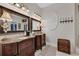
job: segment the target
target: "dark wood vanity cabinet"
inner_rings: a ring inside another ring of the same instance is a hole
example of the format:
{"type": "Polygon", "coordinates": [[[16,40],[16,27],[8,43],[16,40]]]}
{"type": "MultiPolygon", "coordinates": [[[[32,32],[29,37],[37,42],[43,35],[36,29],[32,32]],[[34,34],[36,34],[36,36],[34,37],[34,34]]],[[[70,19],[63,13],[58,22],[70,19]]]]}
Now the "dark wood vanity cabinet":
{"type": "Polygon", "coordinates": [[[2,51],[2,54],[0,55],[7,56],[34,56],[35,50],[35,45],[34,41],[35,43],[34,38],[27,38],[25,39],[24,39],[21,41],[14,43],[8,43],[0,45],[2,46],[2,50],[1,48],[2,51]]]}
{"type": "Polygon", "coordinates": [[[16,56],[17,54],[17,43],[10,43],[8,44],[2,44],[2,55],[5,56],[16,56]]]}
{"type": "Polygon", "coordinates": [[[40,35],[36,35],[35,40],[35,50],[42,49],[43,46],[46,45],[46,34],[42,34],[40,35]]]}
{"type": "Polygon", "coordinates": [[[7,56],[34,56],[35,51],[39,49],[43,50],[42,49],[42,48],[45,44],[46,46],[46,35],[45,34],[41,35],[37,34],[39,35],[37,35],[34,37],[26,38],[22,38],[18,43],[18,41],[13,43],[9,43],[1,44],[0,49],[1,47],[0,52],[1,54],[0,55],[7,56]]]}
{"type": "Polygon", "coordinates": [[[29,38],[27,39],[22,41],[18,43],[18,55],[21,56],[33,56],[35,51],[34,38],[29,38]]]}
{"type": "Polygon", "coordinates": [[[42,45],[41,38],[42,40],[42,35],[36,35],[35,40],[35,50],[42,49],[42,45]]]}
{"type": "Polygon", "coordinates": [[[42,37],[42,46],[46,45],[46,34],[43,34],[42,37]]]}

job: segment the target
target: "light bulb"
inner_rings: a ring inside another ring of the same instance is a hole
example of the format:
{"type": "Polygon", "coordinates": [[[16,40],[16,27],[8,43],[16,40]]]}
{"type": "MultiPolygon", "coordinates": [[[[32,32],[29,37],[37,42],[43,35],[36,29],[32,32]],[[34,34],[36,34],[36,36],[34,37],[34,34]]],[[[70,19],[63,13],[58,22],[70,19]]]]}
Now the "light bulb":
{"type": "Polygon", "coordinates": [[[27,11],[28,12],[29,12],[28,8],[27,11]]]}
{"type": "Polygon", "coordinates": [[[20,7],[20,5],[16,3],[15,5],[18,7],[20,7]]]}
{"type": "Polygon", "coordinates": [[[23,8],[22,6],[22,10],[25,10],[24,6],[23,8]]]}

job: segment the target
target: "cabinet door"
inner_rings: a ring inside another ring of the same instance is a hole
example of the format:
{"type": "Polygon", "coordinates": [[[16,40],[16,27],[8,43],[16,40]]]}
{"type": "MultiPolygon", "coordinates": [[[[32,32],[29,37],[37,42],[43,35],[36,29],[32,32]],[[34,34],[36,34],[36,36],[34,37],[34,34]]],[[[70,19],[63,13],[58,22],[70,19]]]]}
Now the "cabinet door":
{"type": "Polygon", "coordinates": [[[42,39],[42,46],[46,45],[46,36],[47,35],[43,34],[42,39]]]}
{"type": "Polygon", "coordinates": [[[34,40],[35,39],[26,39],[26,40],[19,42],[18,45],[19,49],[18,47],[19,51],[19,55],[22,56],[27,56],[34,55],[34,45],[33,47],[34,43],[33,44],[34,40]]]}
{"type": "Polygon", "coordinates": [[[2,55],[5,56],[13,56],[17,55],[17,43],[13,43],[9,44],[3,44],[2,47],[2,55]]]}
{"type": "Polygon", "coordinates": [[[21,49],[19,53],[19,56],[30,56],[34,55],[34,49],[33,51],[32,47],[26,47],[28,48],[21,49]]]}
{"type": "Polygon", "coordinates": [[[41,49],[42,49],[42,40],[41,42],[42,36],[41,35],[37,35],[35,39],[35,44],[36,48],[35,46],[36,50],[41,49]]]}

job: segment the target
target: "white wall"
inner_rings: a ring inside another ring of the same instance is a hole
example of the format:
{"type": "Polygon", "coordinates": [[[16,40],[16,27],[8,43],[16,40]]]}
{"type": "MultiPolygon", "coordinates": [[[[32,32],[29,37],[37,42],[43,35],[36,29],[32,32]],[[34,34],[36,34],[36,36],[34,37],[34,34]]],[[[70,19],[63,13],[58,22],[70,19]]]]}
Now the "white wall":
{"type": "Polygon", "coordinates": [[[76,24],[75,22],[75,27],[76,31],[75,29],[76,34],[75,32],[76,40],[76,47],[79,48],[79,5],[78,7],[79,4],[76,3],[75,6],[75,16],[76,22],[75,20],[76,24]]]}
{"type": "Polygon", "coordinates": [[[57,40],[58,38],[62,38],[70,40],[71,46],[71,53],[74,53],[75,51],[75,13],[74,15],[75,11],[75,5],[73,4],[66,4],[68,3],[64,4],[65,3],[61,4],[55,4],[45,8],[43,8],[42,13],[43,20],[44,24],[43,31],[46,33],[47,37],[47,41],[55,45],[56,47],[57,45],[57,40]],[[65,17],[73,17],[74,20],[73,23],[70,23],[66,24],[68,23],[62,24],[58,23],[58,24],[56,23],[60,20],[58,19],[61,18],[61,20],[65,17]],[[58,28],[54,29],[56,25],[58,26],[56,27],[58,28]]]}

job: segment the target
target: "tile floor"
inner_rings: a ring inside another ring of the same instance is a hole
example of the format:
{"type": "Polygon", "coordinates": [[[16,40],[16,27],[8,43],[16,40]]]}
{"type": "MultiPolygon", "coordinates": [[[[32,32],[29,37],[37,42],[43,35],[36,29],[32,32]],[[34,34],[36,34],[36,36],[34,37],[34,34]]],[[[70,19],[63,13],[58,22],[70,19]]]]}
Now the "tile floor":
{"type": "Polygon", "coordinates": [[[56,48],[49,46],[51,45],[47,45],[43,47],[42,50],[38,50],[36,51],[35,56],[55,56],[56,54],[56,48]]]}
{"type": "Polygon", "coordinates": [[[45,46],[41,49],[43,50],[37,50],[35,55],[38,56],[56,56],[56,48],[54,47],[52,47],[49,45],[45,46]]]}
{"type": "Polygon", "coordinates": [[[71,55],[57,51],[56,47],[50,46],[51,45],[48,45],[44,46],[42,50],[37,50],[35,54],[35,56],[71,56],[71,55]]]}

